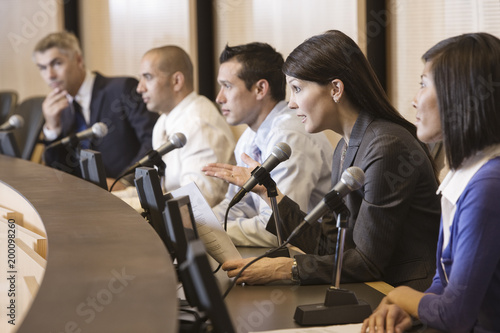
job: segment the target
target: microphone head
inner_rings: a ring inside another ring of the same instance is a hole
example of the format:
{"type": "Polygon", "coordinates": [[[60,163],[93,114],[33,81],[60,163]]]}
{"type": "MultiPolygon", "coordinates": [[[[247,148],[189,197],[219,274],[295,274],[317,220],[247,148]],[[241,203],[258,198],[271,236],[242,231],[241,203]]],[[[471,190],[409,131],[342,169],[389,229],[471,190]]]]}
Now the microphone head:
{"type": "Polygon", "coordinates": [[[169,137],[169,141],[177,148],[181,148],[182,147],[186,144],[187,140],[184,134],[179,132],[173,134],[169,137]]]}
{"type": "Polygon", "coordinates": [[[12,127],[16,129],[20,128],[24,126],[24,120],[22,116],[18,115],[14,115],[9,118],[9,123],[12,127]]]}
{"type": "Polygon", "coordinates": [[[97,122],[99,123],[95,123],[92,127],[92,131],[95,137],[97,138],[101,138],[107,135],[108,131],[108,128],[106,124],[101,122],[97,122]]]}
{"type": "Polygon", "coordinates": [[[362,169],[358,167],[354,166],[347,168],[343,173],[341,177],[341,181],[352,191],[354,191],[360,188],[364,185],[365,179],[365,175],[362,169]]]}
{"type": "Polygon", "coordinates": [[[282,162],[289,159],[291,155],[291,149],[289,145],[283,142],[280,142],[275,145],[271,153],[273,155],[281,162],[282,162]]]}

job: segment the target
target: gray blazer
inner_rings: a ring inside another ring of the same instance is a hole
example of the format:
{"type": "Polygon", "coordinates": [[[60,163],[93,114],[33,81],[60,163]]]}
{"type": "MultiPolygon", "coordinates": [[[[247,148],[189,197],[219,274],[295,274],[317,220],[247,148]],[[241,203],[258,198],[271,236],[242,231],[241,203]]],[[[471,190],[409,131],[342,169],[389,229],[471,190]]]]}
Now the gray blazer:
{"type": "MultiPolygon", "coordinates": [[[[352,131],[342,170],[340,170],[340,161],[344,140],[340,141],[335,151],[333,159],[332,184],[339,182],[342,171],[351,166],[359,166],[365,173],[365,183],[362,188],[345,196],[345,203],[350,212],[348,227],[346,233],[341,280],[342,283],[382,280],[394,286],[408,285],[418,290],[425,290],[430,284],[435,271],[435,255],[440,219],[440,200],[436,193],[438,185],[434,175],[432,165],[420,143],[403,127],[388,121],[377,119],[362,113],[358,118],[352,131]]],[[[336,250],[337,232],[335,217],[328,213],[323,219],[322,223],[317,223],[306,229],[291,242],[309,254],[296,256],[301,284],[333,284],[334,255],[336,250]]],[[[302,220],[305,215],[292,200],[285,198],[278,204],[287,237],[302,220]]],[[[267,229],[273,233],[274,221],[269,221],[267,229]]]]}

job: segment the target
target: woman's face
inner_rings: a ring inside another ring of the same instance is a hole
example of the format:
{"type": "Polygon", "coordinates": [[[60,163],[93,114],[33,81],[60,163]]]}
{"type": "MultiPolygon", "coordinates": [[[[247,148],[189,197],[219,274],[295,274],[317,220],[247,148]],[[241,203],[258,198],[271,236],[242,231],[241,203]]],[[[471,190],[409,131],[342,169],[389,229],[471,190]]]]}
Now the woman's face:
{"type": "Polygon", "coordinates": [[[425,143],[432,143],[442,141],[442,130],[436,91],[434,83],[433,75],[431,71],[432,63],[430,62],[426,62],[421,78],[420,88],[414,98],[412,104],[416,111],[416,119],[417,135],[420,140],[425,143]]]}
{"type": "Polygon", "coordinates": [[[316,133],[328,129],[335,130],[335,124],[332,124],[336,118],[334,114],[335,106],[332,95],[332,88],[329,84],[324,86],[310,81],[301,80],[287,75],[287,81],[291,89],[291,93],[290,100],[288,104],[289,108],[296,110],[297,116],[301,118],[302,122],[305,126],[305,130],[310,133],[316,133]]]}

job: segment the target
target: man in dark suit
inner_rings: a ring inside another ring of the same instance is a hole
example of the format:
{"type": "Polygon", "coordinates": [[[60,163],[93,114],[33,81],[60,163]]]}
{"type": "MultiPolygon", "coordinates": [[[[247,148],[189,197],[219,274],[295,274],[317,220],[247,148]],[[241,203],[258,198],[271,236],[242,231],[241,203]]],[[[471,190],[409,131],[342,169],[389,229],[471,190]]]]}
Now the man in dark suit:
{"type": "Polygon", "coordinates": [[[158,117],[155,113],[148,112],[141,98],[136,92],[137,80],[126,77],[115,77],[109,78],[86,70],[78,40],[73,34],[66,32],[59,32],[50,34],[37,43],[33,56],[42,77],[52,90],[47,96],[43,104],[45,123],[43,130],[47,144],[82,131],[98,122],[106,124],[108,128],[108,134],[99,139],[85,140],[77,144],[63,145],[47,149],[45,153],[45,163],[50,166],[79,176],[79,149],[88,148],[101,152],[106,175],[112,179],[118,177],[122,171],[145,155],[152,147],[152,129],[158,117]]]}

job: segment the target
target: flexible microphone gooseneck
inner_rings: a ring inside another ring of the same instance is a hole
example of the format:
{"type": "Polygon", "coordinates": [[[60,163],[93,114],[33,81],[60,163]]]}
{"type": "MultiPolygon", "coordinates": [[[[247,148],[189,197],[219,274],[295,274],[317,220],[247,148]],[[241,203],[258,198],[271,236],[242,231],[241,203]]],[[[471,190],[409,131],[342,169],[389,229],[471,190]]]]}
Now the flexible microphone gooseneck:
{"type": "Polygon", "coordinates": [[[118,177],[114,181],[109,190],[111,192],[114,186],[120,179],[129,174],[133,172],[137,168],[143,166],[148,166],[152,164],[157,164],[160,169],[159,163],[161,164],[164,172],[165,165],[161,159],[162,156],[175,149],[183,147],[186,144],[187,140],[183,133],[173,133],[169,138],[167,142],[156,150],[152,150],[147,153],[145,157],[144,157],[126,170],[118,177]]]}
{"type": "Polygon", "coordinates": [[[62,145],[75,144],[83,140],[98,138],[102,138],[108,134],[108,128],[106,124],[101,122],[96,122],[98,123],[93,124],[91,128],[89,128],[77,133],[66,137],[60,140],[54,142],[46,148],[49,149],[62,145]]]}
{"type": "Polygon", "coordinates": [[[361,168],[354,166],[345,170],[342,175],[340,180],[329,193],[326,194],[324,198],[304,219],[292,232],[289,236],[286,241],[282,243],[279,247],[273,249],[257,257],[248,263],[240,270],[224,293],[222,298],[225,298],[236,283],[238,279],[247,268],[260,259],[280,250],[290,243],[291,240],[303,229],[305,225],[311,225],[327,212],[329,209],[338,212],[330,207],[335,207],[343,211],[344,208],[343,199],[349,193],[357,190],[364,185],[365,177],[364,173],[361,168]]]}
{"type": "Polygon", "coordinates": [[[256,168],[252,171],[252,175],[243,186],[238,193],[234,196],[229,205],[229,208],[233,206],[237,203],[243,198],[245,194],[252,190],[259,182],[259,179],[255,175],[262,174],[259,169],[264,169],[268,174],[280,163],[289,159],[291,155],[291,149],[287,143],[281,142],[276,144],[273,148],[271,154],[262,165],[256,168]]]}
{"type": "Polygon", "coordinates": [[[156,150],[152,150],[145,156],[125,171],[124,174],[128,174],[134,171],[138,167],[143,166],[147,166],[147,164],[175,149],[183,147],[186,143],[188,141],[183,133],[173,133],[169,138],[167,142],[156,150]]]}
{"type": "Polygon", "coordinates": [[[329,210],[339,212],[338,210],[343,210],[344,206],[343,199],[349,193],[357,190],[364,185],[365,177],[363,170],[355,165],[346,169],[342,174],[341,179],[327,195],[305,216],[303,221],[292,231],[287,240],[290,240],[301,231],[305,224],[312,225],[329,210]]]}

